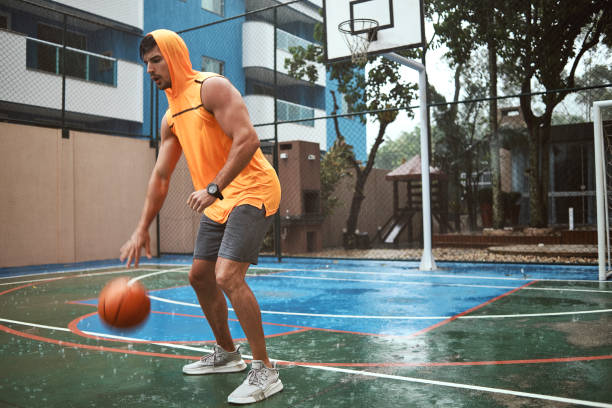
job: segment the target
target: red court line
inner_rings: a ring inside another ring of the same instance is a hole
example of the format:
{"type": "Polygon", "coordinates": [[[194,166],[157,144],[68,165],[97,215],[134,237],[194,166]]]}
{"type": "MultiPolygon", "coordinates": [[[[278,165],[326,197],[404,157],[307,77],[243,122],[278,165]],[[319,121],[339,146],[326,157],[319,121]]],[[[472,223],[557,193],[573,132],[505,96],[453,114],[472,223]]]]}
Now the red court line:
{"type": "MultiPolygon", "coordinates": [[[[101,340],[128,343],[139,343],[146,344],[157,343],[182,344],[191,344],[212,343],[216,340],[185,341],[148,340],[135,340],[119,339],[110,337],[93,335],[84,332],[77,327],[79,322],[84,319],[98,314],[95,312],[91,312],[73,320],[68,324],[68,328],[75,334],[79,335],[79,336],[96,340],[101,340]]],[[[308,328],[300,328],[296,330],[268,335],[264,336],[267,338],[275,337],[308,331],[311,329],[308,328]]],[[[205,319],[205,317],[201,315],[193,315],[156,311],[151,311],[151,313],[181,316],[205,319]]],[[[296,327],[288,325],[271,323],[263,323],[265,324],[289,327],[296,327]]],[[[235,341],[246,341],[246,338],[236,338],[235,341]]],[[[74,302],[77,303],[95,307],[95,305],[74,302]]],[[[229,320],[238,322],[238,319],[227,319],[229,320]]]]}
{"type": "MultiPolygon", "coordinates": [[[[289,334],[296,333],[309,330],[339,333],[347,334],[351,334],[371,336],[382,337],[397,337],[393,335],[378,334],[343,330],[333,329],[329,329],[305,326],[294,325],[277,323],[267,322],[263,321],[263,325],[270,325],[303,329],[301,330],[286,332],[289,334]]],[[[165,314],[189,317],[200,318],[204,319],[206,317],[202,315],[185,314],[173,312],[151,311],[152,313],[165,314]]],[[[66,303],[76,304],[93,307],[97,307],[89,303],[84,303],[85,301],[69,301],[66,303]]],[[[238,320],[229,318],[228,320],[238,322],[238,320]]],[[[85,300],[91,300],[90,298],[85,300]]],[[[211,342],[210,340],[205,342],[211,342]]],[[[277,336],[275,335],[269,335],[272,336],[277,336]]]]}
{"type": "Polygon", "coordinates": [[[64,341],[54,339],[35,335],[15,330],[3,325],[0,325],[0,330],[15,335],[39,341],[56,344],[62,347],[68,347],[93,350],[102,352],[107,351],[128,354],[159,357],[167,357],[190,360],[198,360],[201,356],[193,356],[179,355],[160,353],[148,352],[125,349],[105,347],[106,346],[95,346],[64,341]]]}
{"type": "Polygon", "coordinates": [[[38,283],[45,283],[54,281],[62,279],[66,279],[63,277],[59,277],[55,279],[50,279],[45,281],[37,282],[33,282],[16,287],[0,292],[0,296],[17,290],[32,286],[34,286],[38,283]]]}
{"type": "Polygon", "coordinates": [[[466,315],[507,296],[535,283],[539,282],[539,280],[533,280],[521,286],[511,290],[505,293],[487,301],[483,303],[442,321],[435,324],[426,328],[411,334],[409,337],[415,336],[426,333],[441,326],[451,322],[457,319],[462,316],[466,315]]]}
{"type": "MultiPolygon", "coordinates": [[[[600,360],[605,360],[612,359],[612,355],[606,355],[602,356],[590,356],[540,359],[520,360],[484,361],[466,362],[460,362],[400,363],[323,363],[297,362],[283,361],[277,363],[281,365],[301,365],[339,367],[425,367],[448,366],[471,366],[494,365],[528,364],[547,363],[557,363],[600,360]]],[[[191,356],[161,353],[148,352],[125,349],[113,348],[102,346],[94,346],[63,341],[44,337],[22,332],[0,325],[0,330],[4,331],[11,334],[35,340],[60,345],[58,346],[86,349],[104,352],[112,352],[147,356],[162,357],[190,360],[196,360],[200,358],[199,356],[191,356]]]]}

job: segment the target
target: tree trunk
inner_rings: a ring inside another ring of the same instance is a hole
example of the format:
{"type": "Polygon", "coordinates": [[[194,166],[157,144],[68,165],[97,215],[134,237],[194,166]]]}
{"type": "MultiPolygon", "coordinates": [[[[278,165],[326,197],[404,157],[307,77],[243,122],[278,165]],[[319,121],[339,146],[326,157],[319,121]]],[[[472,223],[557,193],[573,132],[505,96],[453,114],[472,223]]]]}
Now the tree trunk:
{"type": "Polygon", "coordinates": [[[349,235],[355,234],[357,229],[357,224],[362,203],[365,197],[364,188],[374,163],[374,160],[378,149],[384,140],[384,135],[389,122],[380,119],[380,125],[377,137],[370,151],[367,164],[362,170],[356,161],[354,166],[356,171],[354,191],[351,203],[349,216],[346,222],[346,230],[349,235]]]}
{"type": "Polygon", "coordinates": [[[488,56],[489,86],[489,96],[491,99],[489,102],[489,114],[490,136],[489,144],[490,150],[490,164],[492,191],[493,227],[499,229],[503,227],[503,210],[501,197],[500,166],[499,150],[500,148],[498,128],[497,113],[497,48],[493,32],[495,24],[495,20],[493,10],[490,11],[488,21],[488,29],[489,33],[487,42],[488,56]]]}
{"type": "Polygon", "coordinates": [[[546,223],[542,209],[545,205],[542,194],[542,146],[541,135],[538,127],[529,127],[529,140],[528,144],[529,148],[528,158],[529,168],[529,207],[530,221],[529,223],[531,227],[545,227],[546,223]]]}

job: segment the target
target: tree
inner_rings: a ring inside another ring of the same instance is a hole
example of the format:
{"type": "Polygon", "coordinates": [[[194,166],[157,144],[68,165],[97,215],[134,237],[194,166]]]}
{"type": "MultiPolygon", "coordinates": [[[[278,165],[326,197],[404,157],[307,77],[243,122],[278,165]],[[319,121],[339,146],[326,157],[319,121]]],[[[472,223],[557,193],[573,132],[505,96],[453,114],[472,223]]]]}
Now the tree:
{"type": "MultiPolygon", "coordinates": [[[[553,110],[565,97],[575,85],[575,75],[578,64],[586,52],[602,40],[607,44],[612,43],[612,11],[607,0],[580,0],[570,3],[560,0],[508,0],[504,2],[485,2],[478,0],[430,0],[429,6],[444,17],[435,29],[441,40],[450,50],[449,55],[456,63],[465,62],[477,45],[485,45],[489,51],[490,62],[489,69],[491,84],[490,95],[494,90],[495,70],[494,57],[500,74],[510,82],[520,86],[521,93],[520,104],[528,129],[530,209],[530,224],[537,227],[547,225],[548,165],[549,159],[546,153],[550,137],[550,127],[553,110]],[[538,84],[547,91],[554,91],[538,97],[532,96],[532,87],[538,84]],[[538,114],[532,105],[539,97],[545,107],[543,114],[538,114]]],[[[490,121],[493,125],[493,105],[490,109],[490,121]]],[[[492,135],[496,133],[491,125],[492,135]]]]}
{"type": "Polygon", "coordinates": [[[571,91],[576,85],[576,70],[581,59],[587,51],[595,46],[601,41],[610,41],[610,36],[612,21],[612,11],[607,0],[582,0],[571,2],[559,0],[510,0],[498,5],[504,8],[499,21],[511,34],[500,51],[503,62],[502,72],[511,81],[520,85],[521,91],[520,104],[528,130],[529,138],[529,185],[530,225],[536,227],[546,226],[548,222],[547,204],[549,177],[549,161],[548,148],[550,141],[550,132],[553,110],[571,91]],[[534,83],[550,92],[538,97],[532,96],[534,83]],[[539,98],[545,107],[543,113],[537,114],[533,105],[539,98]]]}
{"type": "Polygon", "coordinates": [[[434,26],[439,42],[445,44],[449,49],[448,57],[455,66],[461,66],[469,62],[474,52],[481,46],[487,47],[487,59],[489,110],[488,122],[489,128],[490,168],[492,177],[493,213],[493,226],[500,229],[503,225],[503,217],[501,193],[499,150],[500,145],[497,120],[497,88],[498,72],[497,53],[502,40],[505,36],[503,28],[498,24],[499,16],[499,10],[495,6],[496,2],[489,2],[478,0],[429,0],[427,10],[429,16],[437,15],[440,17],[434,26]]]}
{"type": "MultiPolygon", "coordinates": [[[[322,157],[321,162],[321,172],[320,176],[321,186],[321,195],[322,211],[323,217],[331,214],[338,203],[338,198],[333,195],[338,184],[343,178],[352,176],[350,170],[355,156],[352,146],[347,144],[343,136],[339,134],[333,144],[322,157]]],[[[332,113],[337,114],[337,103],[332,113]]],[[[335,101],[335,92],[332,91],[332,95],[335,101]]]]}
{"type": "MultiPolygon", "coordinates": [[[[305,78],[311,82],[317,81],[317,71],[313,63],[324,63],[330,79],[336,81],[338,85],[338,91],[343,95],[348,106],[349,112],[357,112],[376,111],[371,115],[372,121],[378,123],[378,131],[373,144],[370,149],[367,162],[363,164],[352,154],[348,159],[355,173],[353,192],[349,215],[346,221],[347,237],[349,241],[355,238],[357,224],[362,203],[365,197],[364,190],[366,182],[373,167],[377,152],[384,139],[386,129],[397,117],[400,110],[407,110],[408,115],[413,115],[408,109],[415,93],[416,85],[409,83],[402,79],[399,73],[399,64],[386,59],[373,56],[368,59],[371,64],[371,68],[366,76],[365,65],[355,65],[348,62],[343,62],[332,64],[325,63],[323,49],[319,44],[312,44],[307,47],[290,47],[292,58],[285,61],[285,66],[289,71],[290,75],[301,79],[305,78]]],[[[337,139],[346,140],[341,131],[338,119],[334,117],[334,123],[337,139]]],[[[320,23],[315,29],[315,39],[319,41],[323,38],[323,27],[320,23]]],[[[337,111],[336,94],[332,93],[335,105],[337,111]]],[[[360,118],[364,124],[366,117],[361,114],[360,118]]]]}
{"type": "Polygon", "coordinates": [[[458,214],[460,210],[460,203],[464,202],[468,216],[468,223],[470,230],[475,230],[477,226],[478,193],[479,181],[485,169],[484,165],[488,164],[490,152],[487,141],[487,118],[485,114],[485,102],[478,102],[467,104],[457,104],[458,99],[462,86],[468,99],[478,99],[483,97],[487,91],[486,70],[486,60],[477,55],[464,64],[455,67],[455,89],[452,104],[444,105],[445,98],[432,89],[432,101],[438,105],[433,114],[436,125],[432,132],[433,143],[435,147],[433,159],[436,166],[446,173],[449,179],[449,197],[451,210],[458,214]]]}
{"type": "Polygon", "coordinates": [[[376,168],[391,170],[399,166],[411,158],[420,153],[420,129],[416,126],[412,131],[408,132],[404,131],[394,140],[387,140],[380,148],[376,156],[375,163],[376,168]]]}
{"type": "MultiPolygon", "coordinates": [[[[590,58],[587,58],[588,68],[585,70],[584,74],[576,78],[576,85],[579,87],[585,87],[595,85],[612,84],[612,70],[609,66],[598,64],[591,66],[588,62],[590,62],[590,58]]],[[[597,88],[595,89],[591,89],[577,93],[576,98],[577,103],[584,105],[586,113],[586,117],[591,121],[591,109],[593,105],[593,102],[603,100],[612,100],[612,88],[597,88]]],[[[608,120],[612,118],[605,116],[603,120],[608,120]]],[[[610,50],[606,50],[603,52],[607,52],[608,56],[610,55],[610,50]]]]}

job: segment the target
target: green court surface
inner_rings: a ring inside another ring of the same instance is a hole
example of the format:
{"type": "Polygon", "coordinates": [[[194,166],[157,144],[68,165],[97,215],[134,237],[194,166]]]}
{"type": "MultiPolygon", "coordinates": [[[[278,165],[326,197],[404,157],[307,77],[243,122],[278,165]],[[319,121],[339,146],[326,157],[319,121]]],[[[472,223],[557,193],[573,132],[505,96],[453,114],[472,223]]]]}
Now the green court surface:
{"type": "MultiPolygon", "coordinates": [[[[579,406],[612,407],[612,284],[569,274],[547,278],[549,270],[497,266],[493,268],[448,265],[438,272],[420,272],[411,263],[377,262],[348,264],[295,262],[263,263],[251,269],[247,279],[260,303],[270,357],[279,361],[284,391],[254,406],[265,407],[551,407],[579,406]]],[[[0,407],[224,407],[228,394],[244,380],[246,373],[186,377],[181,371],[182,365],[198,359],[213,343],[210,331],[187,280],[188,264],[160,265],[151,264],[129,271],[119,266],[62,270],[45,273],[33,270],[0,274],[0,407]],[[117,276],[138,277],[150,292],[153,311],[144,326],[133,332],[116,332],[101,324],[95,312],[96,297],[103,286],[117,276]]],[[[230,308],[230,327],[247,360],[251,351],[230,308]]]]}

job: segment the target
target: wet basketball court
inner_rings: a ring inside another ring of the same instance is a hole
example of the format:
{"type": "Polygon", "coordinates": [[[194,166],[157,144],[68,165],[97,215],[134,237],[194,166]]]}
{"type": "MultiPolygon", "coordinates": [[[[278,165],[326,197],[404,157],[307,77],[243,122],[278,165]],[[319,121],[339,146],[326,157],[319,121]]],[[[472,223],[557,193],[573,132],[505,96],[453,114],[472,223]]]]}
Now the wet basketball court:
{"type": "MultiPolygon", "coordinates": [[[[612,283],[597,281],[597,268],[588,266],[441,263],[435,272],[419,272],[417,262],[286,258],[281,261],[263,257],[259,265],[250,267],[247,280],[260,303],[269,354],[279,365],[285,390],[256,406],[267,407],[507,407],[612,406],[612,283]]],[[[244,380],[246,373],[185,377],[180,368],[210,350],[214,339],[187,279],[190,259],[168,256],[129,271],[115,262],[0,269],[0,346],[2,357],[0,372],[0,406],[33,407],[137,406],[142,407],[225,407],[227,395],[244,380]],[[145,324],[134,331],[115,331],[102,324],[96,313],[97,295],[103,286],[118,275],[136,278],[148,288],[152,312],[145,324]]],[[[230,328],[237,343],[242,344],[245,360],[251,356],[246,340],[230,304],[230,328]]]]}

